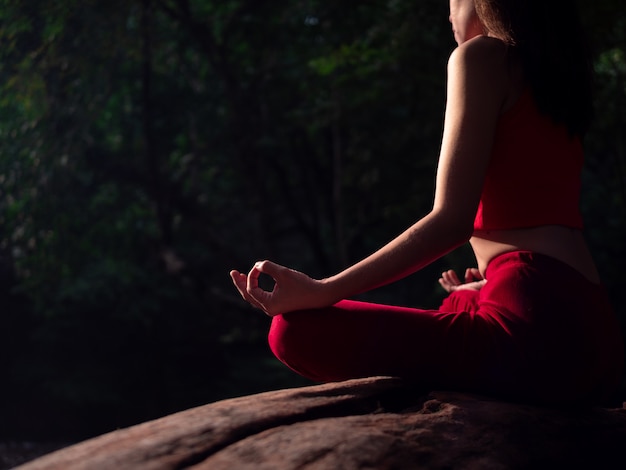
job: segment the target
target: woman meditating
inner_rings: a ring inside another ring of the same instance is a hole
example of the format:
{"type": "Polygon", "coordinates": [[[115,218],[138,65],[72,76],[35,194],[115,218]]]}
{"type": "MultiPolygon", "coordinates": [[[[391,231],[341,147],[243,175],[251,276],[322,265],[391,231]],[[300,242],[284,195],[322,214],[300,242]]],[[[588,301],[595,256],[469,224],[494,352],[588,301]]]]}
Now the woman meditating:
{"type": "Polygon", "coordinates": [[[295,372],[316,381],[336,381],[376,375],[397,376],[425,386],[469,391],[544,404],[601,403],[613,396],[622,378],[623,347],[618,325],[581,231],[583,224],[579,209],[580,177],[583,161],[582,140],[591,115],[590,74],[577,15],[570,0],[450,0],[450,20],[458,46],[449,57],[446,114],[432,210],[393,240],[368,257],[337,274],[319,280],[269,261],[257,262],[248,274],[232,271],[231,278],[244,299],[273,318],[268,340],[275,355],[295,372]],[[437,311],[344,300],[407,276],[470,240],[478,266],[467,270],[462,283],[452,271],[444,272],[439,282],[450,293],[437,311]],[[272,277],[276,284],[271,292],[259,288],[258,278],[263,273],[272,277]]]}

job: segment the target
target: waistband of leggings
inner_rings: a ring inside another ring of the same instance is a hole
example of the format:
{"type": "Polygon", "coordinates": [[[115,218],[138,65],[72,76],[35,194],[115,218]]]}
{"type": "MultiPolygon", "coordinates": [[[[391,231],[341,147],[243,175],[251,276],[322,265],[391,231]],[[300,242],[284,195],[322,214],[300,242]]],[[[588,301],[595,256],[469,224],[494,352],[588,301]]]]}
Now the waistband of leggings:
{"type": "Polygon", "coordinates": [[[490,275],[501,269],[510,268],[517,266],[525,266],[530,268],[534,268],[551,276],[558,274],[564,276],[588,286],[594,286],[597,288],[604,289],[603,284],[596,284],[589,280],[581,273],[570,265],[551,256],[536,252],[531,251],[518,250],[503,253],[493,258],[489,263],[486,269],[485,276],[488,280],[490,275]]]}

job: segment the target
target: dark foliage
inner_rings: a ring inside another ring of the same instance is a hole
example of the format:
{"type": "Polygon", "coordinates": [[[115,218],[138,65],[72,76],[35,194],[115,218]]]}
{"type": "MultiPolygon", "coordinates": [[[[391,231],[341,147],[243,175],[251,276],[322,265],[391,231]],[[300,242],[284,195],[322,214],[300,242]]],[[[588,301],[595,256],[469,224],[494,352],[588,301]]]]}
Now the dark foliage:
{"type": "MultiPolygon", "coordinates": [[[[272,358],[264,343],[268,319],[245,306],[231,286],[227,271],[247,268],[257,259],[270,258],[318,276],[327,275],[372,251],[430,209],[445,99],[445,64],[453,43],[447,20],[447,4],[438,0],[340,1],[182,0],[40,0],[0,2],[0,279],[0,361],[4,378],[0,401],[0,437],[81,438],[221,398],[304,383],[272,358]]],[[[604,0],[584,6],[586,23],[594,43],[597,78],[597,120],[586,141],[588,158],[583,203],[590,242],[622,319],[626,310],[621,290],[626,279],[620,264],[626,232],[626,143],[622,131],[626,101],[625,14],[620,2],[604,0]]],[[[406,280],[373,293],[368,298],[420,306],[435,306],[441,297],[435,281],[442,267],[472,264],[468,250],[462,249],[406,280]]]]}

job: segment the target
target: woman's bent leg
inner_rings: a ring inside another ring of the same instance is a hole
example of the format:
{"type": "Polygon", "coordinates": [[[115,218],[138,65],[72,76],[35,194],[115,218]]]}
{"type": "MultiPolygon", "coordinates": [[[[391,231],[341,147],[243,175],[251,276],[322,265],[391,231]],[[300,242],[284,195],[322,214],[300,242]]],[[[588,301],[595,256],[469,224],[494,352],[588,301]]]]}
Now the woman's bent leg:
{"type": "MultiPolygon", "coordinates": [[[[410,379],[419,378],[420,382],[433,386],[458,386],[471,387],[477,377],[476,366],[484,363],[493,332],[487,323],[476,318],[472,312],[446,312],[434,310],[423,310],[375,304],[346,300],[328,308],[294,312],[274,317],[269,335],[270,346],[276,357],[296,372],[315,381],[336,381],[375,375],[392,375],[410,379]]],[[[471,294],[461,296],[469,301],[471,294]]],[[[464,301],[454,303],[459,307],[464,301]]]]}
{"type": "Polygon", "coordinates": [[[603,402],[613,394],[622,376],[623,348],[617,321],[602,287],[592,284],[571,267],[546,256],[527,252],[513,252],[502,255],[491,262],[487,270],[488,283],[478,292],[457,291],[446,299],[439,310],[423,310],[350,301],[344,301],[324,309],[294,312],[274,318],[269,336],[270,346],[277,357],[296,372],[316,381],[335,381],[375,375],[399,376],[428,387],[441,387],[499,395],[514,399],[544,403],[603,402]]]}

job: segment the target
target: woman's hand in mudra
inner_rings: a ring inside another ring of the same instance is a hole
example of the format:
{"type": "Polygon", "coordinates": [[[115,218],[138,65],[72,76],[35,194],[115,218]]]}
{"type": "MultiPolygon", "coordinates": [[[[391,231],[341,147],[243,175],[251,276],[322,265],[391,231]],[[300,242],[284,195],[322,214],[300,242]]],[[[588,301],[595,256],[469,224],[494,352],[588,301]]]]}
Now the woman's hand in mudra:
{"type": "Polygon", "coordinates": [[[484,286],[487,281],[481,274],[477,268],[467,268],[465,272],[465,277],[463,283],[460,281],[456,273],[452,270],[444,271],[441,278],[439,280],[440,285],[449,293],[459,290],[479,290],[484,286]]]}
{"type": "Polygon", "coordinates": [[[243,298],[253,306],[262,310],[269,316],[274,316],[292,311],[320,307],[330,305],[329,301],[325,299],[323,282],[312,278],[302,273],[268,261],[262,261],[256,263],[247,275],[235,270],[230,272],[233,282],[243,298]],[[273,279],[274,285],[271,291],[263,289],[259,284],[259,279],[262,274],[267,275],[273,279]]]}

